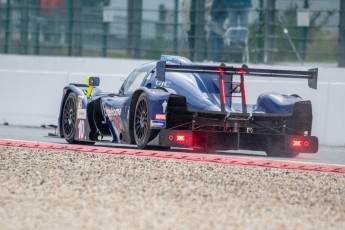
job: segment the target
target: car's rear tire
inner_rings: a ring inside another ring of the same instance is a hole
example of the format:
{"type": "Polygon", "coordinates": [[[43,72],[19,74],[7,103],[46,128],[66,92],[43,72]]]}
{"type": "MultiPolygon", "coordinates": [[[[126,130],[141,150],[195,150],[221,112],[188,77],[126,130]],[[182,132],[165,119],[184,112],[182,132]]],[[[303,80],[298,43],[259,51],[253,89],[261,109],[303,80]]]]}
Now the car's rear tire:
{"type": "Polygon", "coordinates": [[[139,97],[136,104],[135,108],[133,125],[134,137],[136,145],[140,148],[146,148],[148,143],[149,142],[156,137],[159,131],[157,130],[150,129],[150,113],[148,105],[148,101],[147,96],[145,92],[143,92],[139,97]]]}
{"type": "Polygon", "coordinates": [[[62,123],[61,121],[62,126],[62,130],[64,137],[68,143],[72,144],[77,142],[74,139],[74,138],[76,131],[76,123],[77,111],[76,107],[77,97],[76,93],[70,92],[65,101],[62,113],[62,123]]]}

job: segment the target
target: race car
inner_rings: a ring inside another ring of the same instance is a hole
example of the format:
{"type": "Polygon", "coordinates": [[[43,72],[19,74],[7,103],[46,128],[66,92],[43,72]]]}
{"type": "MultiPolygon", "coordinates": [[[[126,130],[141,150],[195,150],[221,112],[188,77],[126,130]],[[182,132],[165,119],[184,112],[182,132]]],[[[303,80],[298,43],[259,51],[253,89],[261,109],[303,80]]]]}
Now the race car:
{"type": "Polygon", "coordinates": [[[100,79],[96,77],[87,77],[87,84],[76,84],[72,83],[64,87],[63,92],[58,122],[58,132],[60,136],[65,138],[68,143],[78,143],[91,144],[104,141],[125,144],[134,144],[143,149],[154,147],[167,150],[171,147],[191,148],[197,151],[235,150],[241,149],[246,150],[265,151],[268,156],[279,157],[294,157],[301,153],[316,153],[318,149],[318,138],[311,135],[312,125],[312,106],[310,100],[304,100],[297,95],[287,95],[271,92],[264,92],[260,94],[255,105],[247,104],[245,81],[246,77],[270,77],[306,79],[310,88],[317,89],[318,68],[305,71],[266,69],[256,69],[243,65],[239,67],[227,67],[224,63],[219,66],[196,64],[184,57],[163,55],[159,61],[147,63],[136,68],[125,80],[118,93],[107,93],[99,89],[100,79]]]}

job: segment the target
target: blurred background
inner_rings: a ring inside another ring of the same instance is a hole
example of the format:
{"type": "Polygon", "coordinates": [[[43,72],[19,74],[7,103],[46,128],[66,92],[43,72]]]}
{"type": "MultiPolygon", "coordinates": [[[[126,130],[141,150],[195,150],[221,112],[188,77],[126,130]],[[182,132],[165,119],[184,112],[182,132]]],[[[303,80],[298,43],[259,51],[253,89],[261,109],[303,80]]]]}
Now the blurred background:
{"type": "MultiPolygon", "coordinates": [[[[175,54],[185,56],[197,61],[212,61],[212,52],[227,52],[226,47],[220,51],[210,48],[210,14],[217,15],[225,12],[210,12],[212,9],[208,0],[172,0],[168,1],[164,0],[0,0],[0,54],[44,55],[61,56],[108,57],[144,59],[158,59],[161,54],[175,54]]],[[[336,65],[340,67],[345,67],[345,1],[337,0],[252,0],[243,61],[254,63],[279,64],[286,63],[320,63],[336,65]]],[[[226,20],[222,26],[225,32],[228,27],[226,20]]]]}

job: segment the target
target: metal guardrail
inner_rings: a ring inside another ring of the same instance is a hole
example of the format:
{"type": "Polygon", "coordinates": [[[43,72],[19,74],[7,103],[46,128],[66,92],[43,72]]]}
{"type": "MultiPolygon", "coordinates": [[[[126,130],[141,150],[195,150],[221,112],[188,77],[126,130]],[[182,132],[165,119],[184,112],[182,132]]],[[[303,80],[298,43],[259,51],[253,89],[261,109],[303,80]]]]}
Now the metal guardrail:
{"type": "MultiPolygon", "coordinates": [[[[175,4],[168,7],[164,5],[165,1],[158,2],[150,9],[145,8],[147,0],[140,0],[141,6],[131,6],[123,4],[122,9],[116,5],[103,7],[100,5],[86,6],[79,0],[65,0],[65,6],[51,8],[43,6],[41,1],[26,1],[4,0],[0,2],[0,53],[7,54],[21,54],[65,56],[93,56],[156,59],[162,54],[176,54],[188,57],[197,61],[212,60],[211,52],[231,53],[233,49],[226,45],[222,51],[210,50],[209,37],[210,30],[208,21],[204,19],[205,10],[198,1],[199,8],[191,9],[191,14],[196,14],[199,19],[195,24],[188,22],[197,28],[194,34],[183,29],[183,11],[180,6],[182,0],[175,0],[175,4]],[[196,43],[193,51],[192,41],[196,43]]],[[[331,1],[311,0],[288,1],[278,0],[261,0],[254,1],[250,13],[246,51],[247,60],[240,57],[240,61],[247,61],[250,55],[250,62],[272,64],[277,63],[292,62],[299,63],[312,62],[337,63],[341,66],[345,65],[345,48],[343,44],[345,37],[345,2],[338,0],[331,1]]],[[[225,61],[231,62],[230,56],[225,55],[225,61]]],[[[230,28],[223,24],[225,31],[230,28]]]]}

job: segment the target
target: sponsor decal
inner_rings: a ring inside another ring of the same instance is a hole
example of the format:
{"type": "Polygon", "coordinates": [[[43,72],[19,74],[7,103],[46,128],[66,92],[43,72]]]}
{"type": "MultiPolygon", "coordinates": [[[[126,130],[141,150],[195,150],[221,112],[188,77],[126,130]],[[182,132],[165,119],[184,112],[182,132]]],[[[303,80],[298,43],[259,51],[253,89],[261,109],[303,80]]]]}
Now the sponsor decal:
{"type": "Polygon", "coordinates": [[[156,114],[155,117],[156,120],[166,120],[166,114],[156,114]]]}
{"type": "Polygon", "coordinates": [[[172,61],[173,59],[173,57],[169,56],[162,55],[160,60],[163,61],[172,61]]]}
{"type": "Polygon", "coordinates": [[[122,109],[120,108],[111,107],[104,104],[103,103],[103,108],[105,115],[109,117],[120,116],[122,111],[122,109]]]}
{"type": "Polygon", "coordinates": [[[165,82],[158,80],[155,81],[156,86],[163,87],[170,87],[171,82],[169,81],[165,81],[165,82]]]}
{"type": "Polygon", "coordinates": [[[162,102],[163,113],[166,113],[167,105],[168,104],[166,100],[164,100],[163,104],[162,102]]]}
{"type": "Polygon", "coordinates": [[[86,109],[78,109],[77,112],[77,119],[86,119],[86,109]]]}
{"type": "Polygon", "coordinates": [[[166,126],[166,121],[155,120],[151,120],[150,123],[150,127],[153,128],[165,128],[166,126]]]}

